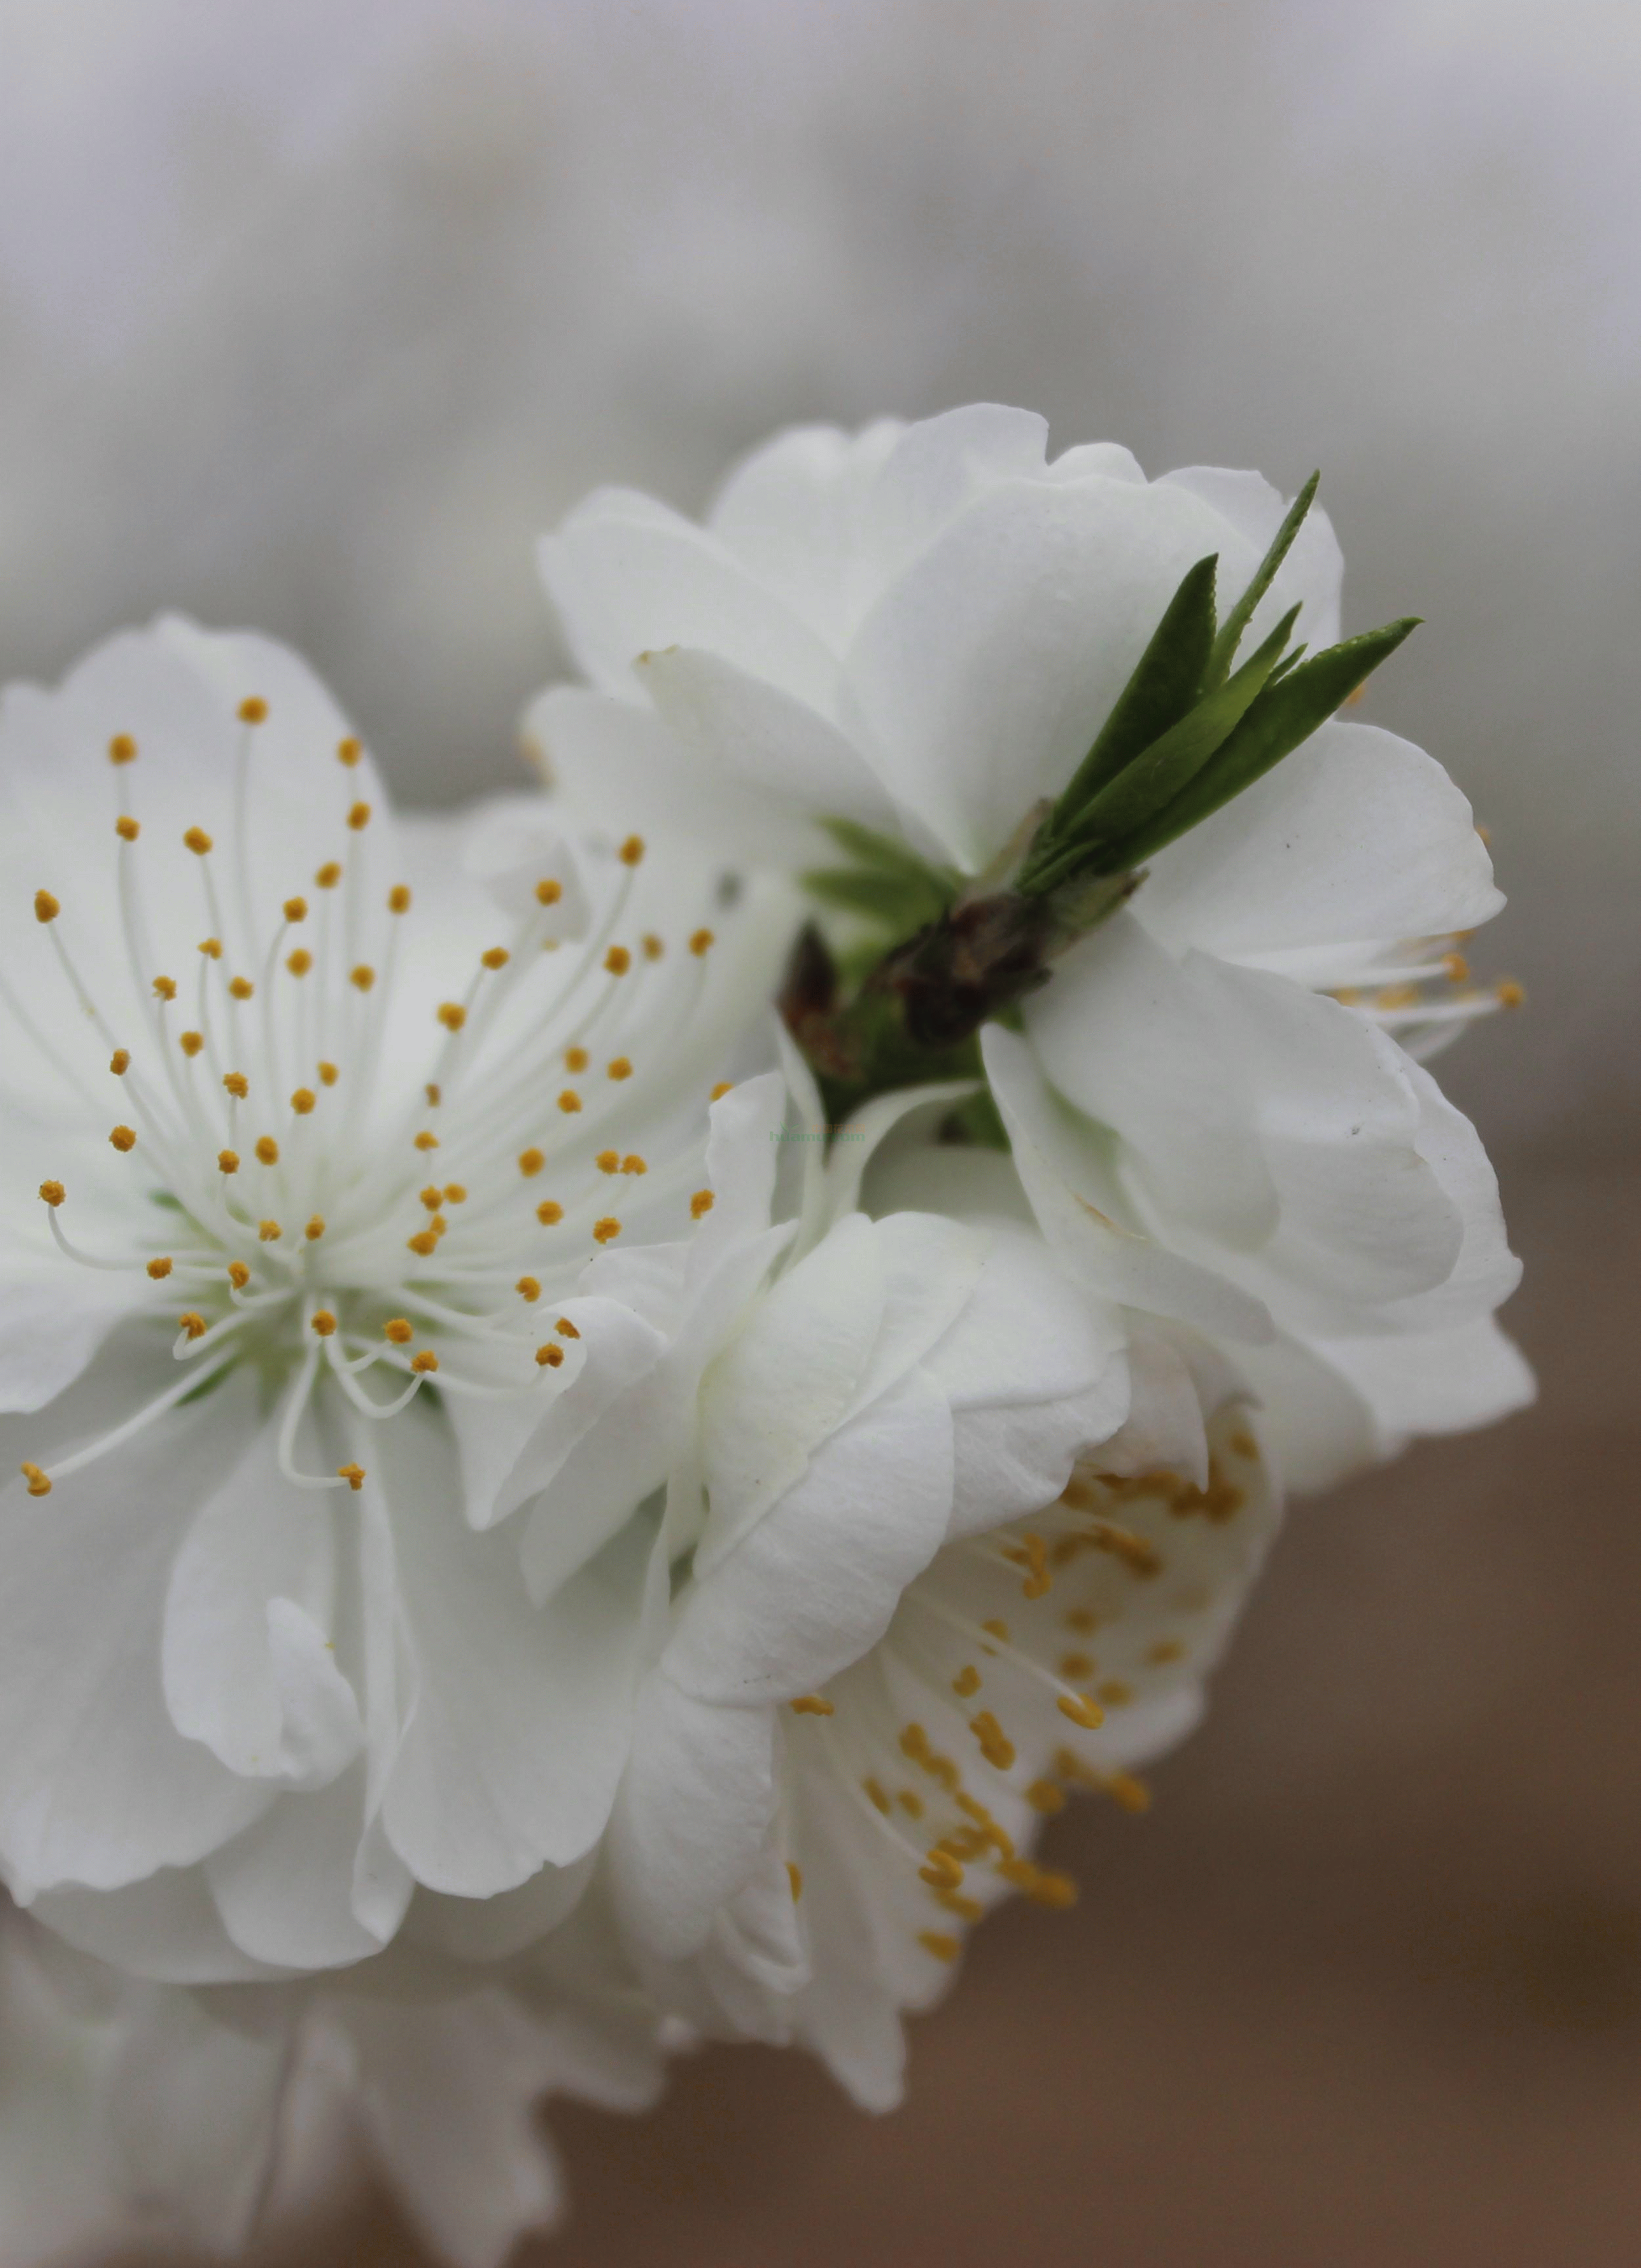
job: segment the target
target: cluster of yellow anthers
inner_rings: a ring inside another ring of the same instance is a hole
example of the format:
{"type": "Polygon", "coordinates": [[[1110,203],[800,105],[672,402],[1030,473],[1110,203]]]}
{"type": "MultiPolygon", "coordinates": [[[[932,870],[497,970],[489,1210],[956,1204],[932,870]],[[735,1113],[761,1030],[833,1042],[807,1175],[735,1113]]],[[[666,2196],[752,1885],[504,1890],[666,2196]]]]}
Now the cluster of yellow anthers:
{"type": "MultiPolygon", "coordinates": [[[[255,810],[264,700],[245,699],[225,845],[197,824],[183,830],[205,918],[190,1023],[175,1028],[181,984],[153,966],[143,868],[153,847],[128,808],[114,821],[115,887],[87,905],[118,907],[117,939],[77,939],[74,906],[42,887],[33,910],[67,990],[129,1102],[107,1139],[142,1179],[129,1253],[91,1254],[70,1240],[58,1219],[69,1193],[57,1178],[39,1186],[55,1244],[69,1259],[188,1289],[173,1350],[185,1373],[100,1441],[23,1471],[33,1495],[114,1448],[240,1359],[291,1381],[278,1448],[285,1476],[301,1488],[362,1487],[367,1468],[353,1456],[330,1474],[302,1472],[292,1461],[304,1410],[322,1380],[356,1430],[393,1416],[436,1378],[440,1393],[499,1399],[562,1368],[576,1329],[565,1316],[544,1339],[529,1315],[543,1299],[562,1303],[590,1252],[623,1234],[624,1219],[607,1205],[611,1180],[625,1183],[648,1219],[704,1218],[713,1192],[687,1187],[699,1173],[698,1147],[656,1163],[615,1136],[617,1121],[651,1118],[693,1084],[685,1050],[713,932],[697,928],[675,973],[662,936],[617,940],[646,846],[633,835],[616,852],[618,874],[588,935],[566,945],[554,932],[564,883],[543,875],[509,939],[484,951],[459,996],[432,1004],[428,1059],[409,1078],[386,1056],[410,887],[395,882],[373,900],[366,858],[373,811],[349,784],[335,813],[343,854],[319,864],[310,887],[277,901],[257,868],[255,810]],[[152,1249],[155,1204],[170,1213],[181,1241],[164,1253],[152,1249]],[[363,1382],[378,1367],[405,1381],[393,1399],[376,1401],[363,1382]],[[260,1102],[263,1131],[241,1125],[260,1102]]],[[[91,1074],[10,1001],[70,1086],[97,1108],[91,1074]]],[[[137,741],[123,733],[107,749],[127,804],[137,741]]],[[[351,737],[335,749],[344,776],[354,774],[364,752],[351,737]]]]}
{"type": "MultiPolygon", "coordinates": [[[[957,1757],[938,1749],[924,1722],[896,1713],[888,1674],[923,1687],[935,1720],[964,1727],[1011,1800],[1046,1817],[1063,1808],[1068,1788],[1098,1789],[1131,1813],[1149,1808],[1149,1792],[1135,1775],[1081,1756],[1071,1742],[1141,1697],[1132,1678],[1168,1671],[1187,1654],[1186,1640],[1144,1618],[1149,1632],[1126,1676],[1101,1676],[1087,1643],[1102,1627],[1123,1633],[1131,1623],[1123,1586],[1155,1583],[1166,1571],[1167,1555],[1156,1540],[1112,1515],[1127,1506],[1150,1524],[1201,1520],[1215,1528],[1233,1521],[1249,1501],[1228,1460],[1254,1463],[1260,1453],[1248,1432],[1238,1429],[1213,1461],[1204,1488],[1171,1471],[1126,1478],[1091,1472],[1075,1476],[1057,1504],[1031,1527],[951,1546],[908,1591],[880,1651],[881,1679],[852,1670],[823,1693],[802,1696],[788,1705],[798,1718],[814,1719],[831,1761],[947,1918],[969,1925],[986,1910],[976,1887],[1018,1890],[1036,1904],[1060,1910],[1076,1902],[1075,1881],[1020,1855],[1013,1837],[970,1782],[957,1757]],[[1046,1747],[1040,1712],[1048,1701],[1073,1730],[1053,1748],[1049,1769],[1019,1786],[1019,1748],[1002,1719],[1030,1712],[1036,1753],[1046,1747]],[[998,1689],[993,1705],[972,1707],[990,1683],[998,1689]]],[[[955,1960],[961,1941],[949,1926],[918,1931],[919,1944],[939,1961],[955,1960]]],[[[1200,1587],[1187,1583],[1162,1604],[1186,1619],[1211,1603],[1200,1587]]]]}
{"type": "Polygon", "coordinates": [[[1524,1005],[1525,989],[1513,979],[1500,979],[1489,985],[1475,984],[1462,949],[1471,932],[1420,941],[1409,949],[1412,955],[1406,966],[1378,969],[1373,986],[1340,986],[1333,997],[1395,1035],[1416,1051],[1445,1036],[1445,1029],[1504,1009],[1515,1009],[1524,1005]]]}

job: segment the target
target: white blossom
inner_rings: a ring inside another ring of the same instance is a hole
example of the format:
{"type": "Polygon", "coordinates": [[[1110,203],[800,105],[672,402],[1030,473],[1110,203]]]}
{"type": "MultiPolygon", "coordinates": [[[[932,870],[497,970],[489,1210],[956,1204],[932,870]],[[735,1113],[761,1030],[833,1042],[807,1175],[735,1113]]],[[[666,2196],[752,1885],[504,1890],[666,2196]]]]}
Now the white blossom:
{"type": "MultiPolygon", "coordinates": [[[[1275,1348],[1337,1412],[1331,1446],[1290,1438],[1291,1477],[1312,1484],[1417,1432],[1482,1422],[1531,1395],[1527,1371],[1490,1317],[1516,1281],[1490,1171],[1473,1131],[1401,1046],[1421,1054],[1511,993],[1471,986],[1459,944],[1503,903],[1465,799],[1425,753],[1382,729],[1335,718],[1225,807],[1154,857],[1129,902],[1064,953],[1022,1009],[1024,1045],[994,1029],[987,1067],[1016,1143],[1024,1128],[1067,1185],[1066,1221],[1105,1290],[1148,1276],[1140,1304],[1275,1348]]],[[[973,878],[1003,850],[1039,800],[1067,784],[1188,566],[1213,551],[1223,592],[1241,590],[1282,517],[1282,499],[1256,475],[1196,468],[1148,482],[1127,452],[1102,444],[1046,460],[1041,419],[983,405],[913,424],[782,434],[734,472],[703,528],[631,491],[599,491],[542,545],[543,576],[589,687],[551,689],[532,711],[535,739],[568,807],[598,816],[608,799],[713,836],[743,865],[800,868],[824,855],[821,819],[852,818],[973,878]]],[[[1330,527],[1313,509],[1250,622],[1251,641],[1296,605],[1298,637],[1318,646],[1336,636],[1341,560],[1330,527]]]]}
{"type": "Polygon", "coordinates": [[[529,804],[483,822],[467,875],[452,828],[431,822],[398,837],[369,759],[302,665],[275,644],[168,622],[99,648],[54,692],[13,688],[0,711],[0,1113],[7,1170],[0,1199],[0,1405],[15,1478],[0,1499],[8,1579],[0,1605],[0,1867],[17,1897],[92,1951],[175,1982],[254,1978],[360,1961],[393,1937],[415,1887],[480,1899],[582,1859],[599,1838],[627,1750],[645,1559],[615,1534],[658,1471],[613,1506],[576,1485],[580,1434],[662,1345],[640,1316],[580,1288],[588,1260],[621,1238],[691,1233],[716,1059],[762,996],[770,947],[753,898],[712,938],[695,886],[644,863],[639,841],[580,863],[529,804]],[[556,1477],[550,1559],[530,1524],[556,1477]]]}

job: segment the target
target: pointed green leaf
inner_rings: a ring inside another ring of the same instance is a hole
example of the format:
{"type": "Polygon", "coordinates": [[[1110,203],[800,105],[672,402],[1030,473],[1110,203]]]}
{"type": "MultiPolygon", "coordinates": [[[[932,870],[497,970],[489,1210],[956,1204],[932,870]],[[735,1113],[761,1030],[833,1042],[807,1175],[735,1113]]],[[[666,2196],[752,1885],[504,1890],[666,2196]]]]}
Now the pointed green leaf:
{"type": "Polygon", "coordinates": [[[1174,799],[1120,845],[1124,865],[1130,867],[1149,858],[1241,792],[1314,733],[1417,626],[1420,618],[1407,617],[1325,650],[1266,688],[1236,728],[1174,799]]]}
{"type": "Polygon", "coordinates": [[[1216,554],[1198,561],[1184,577],[1143,653],[1088,754],[1058,800],[1047,830],[1050,841],[1064,836],[1087,805],[1143,751],[1186,715],[1197,697],[1214,637],[1216,554]]]}
{"type": "Polygon", "coordinates": [[[801,878],[809,895],[822,903],[879,923],[898,932],[911,931],[936,917],[950,902],[948,894],[932,887],[921,876],[904,877],[854,868],[811,870],[801,878]]]}
{"type": "Polygon", "coordinates": [[[1086,807],[1070,836],[1054,846],[1053,860],[1019,887],[1036,895],[1076,873],[1109,873],[1131,862],[1110,850],[1144,827],[1186,788],[1236,728],[1264,688],[1279,659],[1298,609],[1294,608],[1227,683],[1199,702],[1182,719],[1144,751],[1086,807]]]}
{"type": "Polygon", "coordinates": [[[1319,488],[1320,474],[1314,472],[1296,497],[1259,566],[1219,630],[1203,672],[1203,689],[1211,690],[1225,680],[1244,631],[1290,550],[1319,488]]]}
{"type": "Polygon", "coordinates": [[[945,876],[903,843],[844,817],[821,819],[819,824],[856,865],[872,871],[923,883],[938,877],[943,881],[945,876]]]}

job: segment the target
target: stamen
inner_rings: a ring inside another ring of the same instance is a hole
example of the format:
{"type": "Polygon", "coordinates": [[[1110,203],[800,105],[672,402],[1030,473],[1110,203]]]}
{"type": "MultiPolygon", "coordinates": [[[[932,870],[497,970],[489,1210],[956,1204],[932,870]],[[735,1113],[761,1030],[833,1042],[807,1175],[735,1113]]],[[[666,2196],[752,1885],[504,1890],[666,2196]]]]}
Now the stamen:
{"type": "Polygon", "coordinates": [[[134,1130],[121,1123],[111,1130],[108,1138],[110,1144],[118,1152],[128,1153],[136,1146],[137,1138],[134,1130]]]}
{"type": "Polygon", "coordinates": [[[110,1059],[109,1069],[116,1076],[123,1076],[129,1068],[131,1059],[129,1050],[122,1048],[115,1050],[110,1059]]]}
{"type": "Polygon", "coordinates": [[[66,1193],[63,1184],[55,1180],[46,1180],[40,1184],[39,1195],[48,1206],[55,1208],[63,1204],[66,1193]]]}
{"type": "Polygon", "coordinates": [[[559,1367],[565,1359],[562,1348],[553,1342],[548,1342],[537,1347],[535,1357],[537,1365],[545,1367],[559,1367]]]}

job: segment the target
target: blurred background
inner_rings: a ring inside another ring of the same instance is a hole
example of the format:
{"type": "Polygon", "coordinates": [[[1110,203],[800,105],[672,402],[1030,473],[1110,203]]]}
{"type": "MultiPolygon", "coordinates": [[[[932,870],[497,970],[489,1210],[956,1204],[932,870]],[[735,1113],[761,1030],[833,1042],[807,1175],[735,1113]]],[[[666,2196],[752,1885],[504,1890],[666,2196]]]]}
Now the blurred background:
{"type": "MultiPolygon", "coordinates": [[[[407,800],[440,802],[515,776],[520,704],[559,666],[532,575],[531,539],[595,482],[628,481],[698,510],[732,456],[779,423],[1002,399],[1046,410],[1057,442],[1120,438],[1147,465],[1256,464],[1290,490],[1316,463],[1347,554],[1347,629],[1416,610],[1428,624],[1373,689],[1371,712],[1440,755],[1476,803],[1512,903],[1477,958],[1526,982],[1528,1006],[1473,1035],[1444,1071],[1497,1156],[1528,1283],[1510,1314],[1544,1379],[1541,1409],[1489,1438],[1434,1446],[1294,1519],[1197,1742],[1162,1772],[1148,1821],[1088,1814],[1061,1823],[1059,1854],[1085,1881],[1075,1916],[1012,1913],[983,1933],[955,2002],[916,2030],[911,2107],[886,2123],[857,2117],[795,2058],[710,2054],[684,2066],[654,2122],[557,2117],[579,2209],[554,2260],[741,2268],[1024,2258],[1127,2268],[1630,2267],[1641,2256],[1641,1523],[1637,1518],[1641,763],[1641,12],[1628,0],[0,0],[0,675],[51,677],[104,632],[169,606],[287,636],[336,684],[407,800]]],[[[411,2264],[410,2241],[367,2203],[340,2235],[301,2234],[300,2257],[411,2264]]]]}

